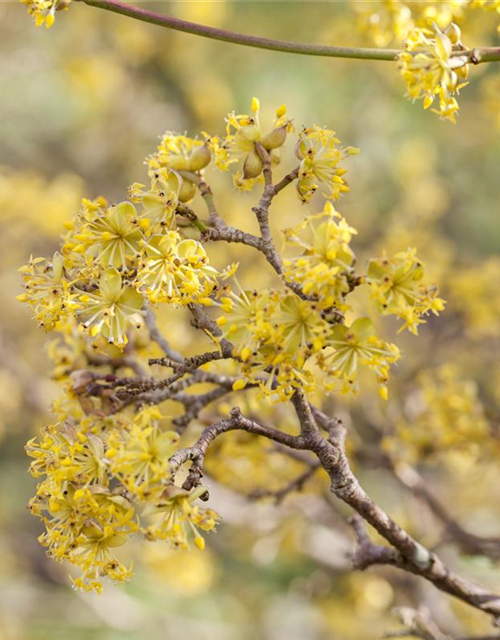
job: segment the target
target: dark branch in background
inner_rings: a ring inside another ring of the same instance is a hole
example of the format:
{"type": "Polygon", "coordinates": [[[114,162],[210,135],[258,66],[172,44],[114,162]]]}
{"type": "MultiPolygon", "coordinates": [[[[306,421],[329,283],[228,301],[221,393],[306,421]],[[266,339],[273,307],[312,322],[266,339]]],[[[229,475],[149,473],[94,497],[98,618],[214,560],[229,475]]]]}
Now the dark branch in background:
{"type": "Polygon", "coordinates": [[[272,498],[276,504],[280,504],[290,493],[301,491],[308,480],[312,478],[320,467],[322,466],[317,462],[309,465],[307,469],[280,489],[276,490],[261,489],[252,492],[248,497],[252,499],[272,498]]]}
{"type": "Polygon", "coordinates": [[[156,320],[154,314],[149,307],[146,311],[145,319],[151,340],[157,343],[166,355],[170,359],[180,363],[184,362],[184,357],[178,352],[172,348],[166,338],[164,338],[156,325],[156,320]]]}
{"type": "Polygon", "coordinates": [[[352,472],[344,449],[345,429],[340,420],[330,418],[318,409],[312,409],[302,391],[297,391],[291,399],[300,424],[300,435],[296,436],[287,434],[244,417],[238,408],[233,409],[229,419],[220,421],[206,428],[196,443],[191,447],[179,450],[170,460],[172,475],[186,462],[191,461],[191,466],[183,487],[189,489],[202,483],[204,461],[209,445],[219,436],[229,431],[239,429],[270,439],[285,447],[314,453],[320,464],[330,477],[331,485],[330,489],[335,496],[353,508],[358,515],[351,521],[360,547],[353,558],[358,568],[366,568],[373,564],[389,564],[420,576],[431,582],[439,589],[492,616],[496,623],[500,618],[500,598],[495,594],[466,579],[452,573],[443,563],[438,556],[421,545],[387,515],[365,492],[352,472]],[[361,525],[361,519],[370,524],[391,546],[385,547],[373,544],[361,525]],[[329,433],[328,439],[323,438],[320,427],[329,433]]]}
{"type": "Polygon", "coordinates": [[[424,501],[436,518],[442,522],[448,539],[454,542],[461,548],[464,553],[472,555],[482,555],[494,559],[500,559],[500,537],[484,537],[475,535],[468,532],[454,520],[445,508],[429,489],[424,480],[417,471],[408,465],[398,465],[393,471],[402,484],[411,490],[415,496],[424,501]]]}
{"type": "Polygon", "coordinates": [[[500,559],[500,537],[485,537],[476,535],[467,531],[450,515],[448,511],[428,487],[424,479],[417,470],[407,463],[395,463],[388,454],[383,451],[381,445],[383,434],[382,430],[370,421],[368,425],[377,439],[376,446],[363,445],[359,451],[359,456],[378,466],[390,471],[399,482],[427,506],[436,519],[440,521],[444,528],[445,534],[445,541],[453,542],[465,553],[471,555],[482,555],[495,560],[500,559]]]}

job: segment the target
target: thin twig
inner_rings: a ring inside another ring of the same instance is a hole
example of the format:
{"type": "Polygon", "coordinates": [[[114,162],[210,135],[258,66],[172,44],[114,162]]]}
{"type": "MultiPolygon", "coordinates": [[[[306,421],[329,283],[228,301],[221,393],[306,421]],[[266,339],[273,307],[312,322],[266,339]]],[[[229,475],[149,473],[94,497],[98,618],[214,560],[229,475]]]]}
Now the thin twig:
{"type": "MultiPolygon", "coordinates": [[[[170,29],[225,42],[256,48],[303,55],[337,58],[346,58],[364,60],[395,61],[402,50],[392,49],[349,47],[289,42],[233,32],[222,29],[199,24],[160,14],[114,0],[78,0],[90,6],[106,10],[170,29]]],[[[465,51],[456,52],[455,55],[465,56],[470,62],[475,64],[500,60],[500,47],[480,47],[465,51]]]]}

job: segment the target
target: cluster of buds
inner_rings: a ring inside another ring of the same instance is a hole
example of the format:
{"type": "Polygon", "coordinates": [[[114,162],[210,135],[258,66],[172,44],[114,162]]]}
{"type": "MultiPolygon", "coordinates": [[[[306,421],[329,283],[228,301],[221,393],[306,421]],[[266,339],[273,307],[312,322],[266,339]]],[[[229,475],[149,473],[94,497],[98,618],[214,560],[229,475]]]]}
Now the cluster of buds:
{"type": "Polygon", "coordinates": [[[238,162],[239,167],[234,177],[234,182],[237,187],[246,190],[252,187],[263,171],[265,161],[275,165],[280,163],[280,150],[286,142],[287,134],[293,130],[293,124],[286,116],[286,105],[281,105],[276,111],[276,117],[271,128],[267,133],[262,129],[259,116],[260,108],[260,101],[253,97],[250,115],[237,115],[233,112],[226,118],[226,136],[223,146],[222,153],[228,157],[227,165],[238,162]]]}

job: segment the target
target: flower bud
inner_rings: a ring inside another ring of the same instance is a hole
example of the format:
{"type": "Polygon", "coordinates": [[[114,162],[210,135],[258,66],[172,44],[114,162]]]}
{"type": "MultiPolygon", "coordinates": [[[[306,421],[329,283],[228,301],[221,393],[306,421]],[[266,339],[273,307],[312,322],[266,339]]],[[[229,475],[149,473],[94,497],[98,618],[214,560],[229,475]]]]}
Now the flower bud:
{"type": "Polygon", "coordinates": [[[194,171],[199,171],[204,168],[210,163],[211,159],[211,154],[209,149],[207,145],[203,144],[202,146],[197,148],[192,155],[189,162],[189,170],[194,171]]]}
{"type": "Polygon", "coordinates": [[[179,201],[184,203],[190,201],[194,196],[196,192],[196,185],[186,180],[183,180],[178,197],[179,201]]]}
{"type": "Polygon", "coordinates": [[[244,125],[238,130],[238,134],[248,141],[253,142],[260,140],[261,133],[259,127],[254,123],[252,124],[244,125]]]}
{"type": "Polygon", "coordinates": [[[166,158],[166,163],[168,167],[177,171],[185,170],[189,170],[189,160],[185,156],[179,155],[169,155],[167,159],[166,158]]]}
{"type": "Polygon", "coordinates": [[[287,109],[285,104],[283,104],[277,109],[276,114],[277,118],[279,118],[283,117],[286,113],[287,109]]]}
{"type": "Polygon", "coordinates": [[[261,142],[265,149],[269,151],[281,147],[285,142],[287,134],[287,130],[286,125],[280,127],[273,130],[262,139],[261,142]]]}
{"type": "Polygon", "coordinates": [[[244,179],[248,179],[255,178],[261,173],[263,165],[261,158],[255,150],[252,150],[248,155],[245,160],[243,168],[243,175],[244,179]]]}
{"type": "Polygon", "coordinates": [[[445,31],[445,33],[448,37],[452,45],[460,44],[461,40],[461,31],[457,24],[452,22],[445,31]]]}

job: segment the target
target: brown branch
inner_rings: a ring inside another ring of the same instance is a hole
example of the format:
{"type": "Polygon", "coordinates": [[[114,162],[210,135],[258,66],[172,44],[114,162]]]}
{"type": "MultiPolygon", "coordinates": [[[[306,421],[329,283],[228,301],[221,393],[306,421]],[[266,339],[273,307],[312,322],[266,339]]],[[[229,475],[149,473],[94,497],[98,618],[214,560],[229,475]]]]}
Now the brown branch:
{"type": "Polygon", "coordinates": [[[276,504],[280,504],[289,494],[296,492],[300,492],[303,488],[306,482],[314,476],[316,472],[321,466],[319,462],[309,464],[309,467],[302,473],[278,490],[260,489],[254,491],[247,496],[251,499],[272,498],[276,504]]]}
{"type": "Polygon", "coordinates": [[[464,553],[472,555],[482,555],[494,559],[500,559],[500,537],[488,537],[478,536],[467,531],[455,520],[451,516],[445,508],[429,489],[424,480],[417,471],[408,465],[399,464],[392,467],[395,475],[403,485],[411,490],[415,496],[423,500],[433,514],[444,526],[448,538],[459,546],[464,553]]]}
{"type": "Polygon", "coordinates": [[[191,323],[195,328],[203,330],[218,340],[222,353],[226,357],[231,357],[234,349],[232,343],[222,336],[222,331],[214,320],[208,315],[203,307],[199,305],[191,304],[187,306],[193,317],[191,323]]]}
{"type": "Polygon", "coordinates": [[[227,226],[225,222],[218,212],[214,199],[213,193],[210,187],[203,178],[200,173],[197,173],[185,171],[180,171],[180,176],[191,182],[196,184],[201,196],[205,202],[209,216],[209,227],[223,228],[227,226]]]}
{"type": "MultiPolygon", "coordinates": [[[[79,0],[88,5],[133,18],[170,29],[225,42],[249,47],[295,54],[336,58],[347,58],[363,60],[395,61],[402,50],[337,46],[290,42],[244,34],[190,22],[169,16],[159,14],[115,0],[79,0]]],[[[469,61],[475,64],[500,60],[500,47],[481,47],[466,51],[455,52],[453,55],[465,56],[469,61]]]]}
{"type": "MultiPolygon", "coordinates": [[[[449,513],[428,487],[425,481],[415,468],[406,463],[395,463],[388,454],[382,451],[379,446],[373,447],[364,444],[358,451],[358,455],[383,468],[389,470],[402,485],[413,493],[416,497],[424,502],[434,516],[443,524],[446,535],[446,540],[455,543],[465,553],[471,555],[481,555],[496,560],[500,558],[500,537],[486,537],[473,534],[464,529],[449,513]]],[[[381,429],[376,425],[369,423],[376,436],[382,437],[381,429]]]]}
{"type": "Polygon", "coordinates": [[[299,436],[294,436],[280,431],[274,428],[243,417],[239,408],[235,407],[231,410],[230,418],[213,424],[205,429],[197,441],[192,447],[181,449],[170,458],[170,472],[174,477],[181,465],[188,461],[192,461],[192,465],[182,488],[188,490],[199,485],[203,476],[203,464],[209,445],[219,436],[233,430],[241,430],[264,437],[294,449],[304,448],[304,440],[299,436]]]}
{"type": "Polygon", "coordinates": [[[200,241],[224,241],[230,243],[235,243],[244,244],[254,248],[262,252],[262,240],[255,235],[233,227],[226,226],[224,227],[212,227],[207,229],[203,234],[200,241]]]}
{"type": "Polygon", "coordinates": [[[318,410],[314,413],[324,429],[331,431],[327,448],[322,444],[318,446],[317,432],[311,421],[312,411],[303,396],[296,396],[294,404],[303,430],[313,435],[305,437],[307,444],[317,456],[330,477],[332,494],[350,506],[388,542],[398,551],[401,557],[400,568],[420,576],[432,583],[439,589],[492,616],[496,622],[500,621],[500,597],[469,580],[451,572],[436,554],[431,552],[415,540],[389,517],[363,490],[351,469],[344,449],[345,430],[341,422],[335,419],[331,419],[318,410]]]}
{"type": "Polygon", "coordinates": [[[373,565],[380,564],[389,564],[395,566],[400,566],[401,560],[401,555],[392,547],[386,547],[375,544],[371,541],[366,531],[364,520],[360,516],[356,514],[347,521],[351,526],[355,534],[357,546],[352,557],[353,568],[362,571],[373,565]]]}
{"type": "Polygon", "coordinates": [[[274,185],[274,194],[277,194],[298,178],[299,170],[299,166],[293,170],[293,171],[286,175],[284,177],[282,180],[274,185]]]}
{"type": "Polygon", "coordinates": [[[424,640],[453,640],[450,636],[443,633],[431,617],[430,612],[426,609],[415,610],[407,607],[400,607],[395,610],[405,628],[384,634],[384,638],[418,637],[424,640]]]}
{"type": "Polygon", "coordinates": [[[176,208],[176,214],[184,217],[191,222],[193,226],[203,233],[209,228],[206,225],[189,206],[185,204],[179,203],[176,208]]]}
{"type": "Polygon", "coordinates": [[[169,357],[157,358],[152,358],[147,361],[150,366],[155,365],[172,368],[177,373],[183,373],[181,374],[189,373],[212,361],[224,359],[225,358],[220,351],[213,351],[197,355],[186,359],[181,363],[174,360],[169,357]]]}

